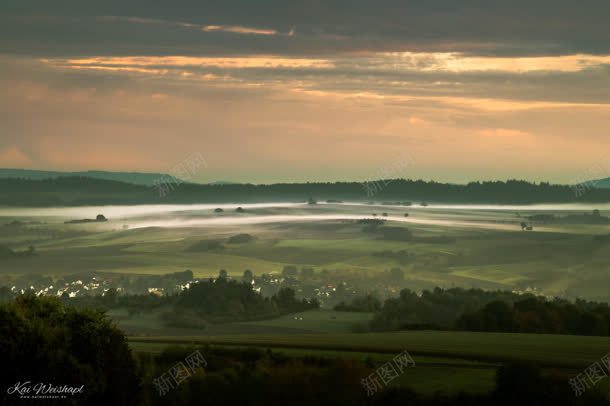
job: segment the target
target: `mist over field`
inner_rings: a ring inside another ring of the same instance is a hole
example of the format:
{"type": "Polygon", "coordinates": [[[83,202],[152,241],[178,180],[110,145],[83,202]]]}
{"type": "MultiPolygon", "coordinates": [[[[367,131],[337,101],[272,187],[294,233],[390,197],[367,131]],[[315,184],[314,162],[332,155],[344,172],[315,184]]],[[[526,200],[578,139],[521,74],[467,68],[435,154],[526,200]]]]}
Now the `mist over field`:
{"type": "Polygon", "coordinates": [[[7,0],[0,7],[0,263],[0,404],[135,405],[608,405],[610,401],[610,142],[610,58],[609,3],[601,1],[417,1],[208,1],[108,0],[104,2],[7,0]]]}

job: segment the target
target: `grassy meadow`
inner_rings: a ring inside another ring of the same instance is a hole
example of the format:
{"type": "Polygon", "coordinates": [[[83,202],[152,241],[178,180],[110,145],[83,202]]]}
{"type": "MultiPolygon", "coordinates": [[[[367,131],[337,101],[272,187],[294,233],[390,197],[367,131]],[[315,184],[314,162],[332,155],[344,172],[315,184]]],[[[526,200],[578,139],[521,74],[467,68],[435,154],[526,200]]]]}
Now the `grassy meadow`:
{"type": "MultiPolygon", "coordinates": [[[[394,356],[405,350],[409,351],[416,363],[415,367],[406,371],[394,384],[409,387],[420,393],[431,394],[438,391],[448,394],[454,394],[460,392],[483,393],[493,389],[496,370],[501,362],[512,361],[525,361],[534,362],[542,368],[568,380],[609,352],[610,338],[523,334],[421,331],[361,334],[317,333],[281,335],[275,334],[258,335],[135,337],[130,337],[130,345],[135,352],[158,353],[169,345],[250,347],[267,348],[293,357],[312,356],[321,356],[333,358],[368,360],[381,364],[388,361],[394,356]]],[[[610,382],[602,381],[594,388],[610,396],[610,382]]]]}
{"type": "MultiPolygon", "coordinates": [[[[257,274],[280,272],[284,266],[310,267],[314,270],[380,272],[398,266],[405,270],[405,284],[414,290],[456,286],[514,290],[532,289],[542,294],[608,300],[610,293],[606,287],[609,281],[606,270],[610,265],[610,254],[605,245],[593,243],[591,236],[610,233],[610,226],[585,224],[534,224],[534,232],[521,231],[519,224],[526,216],[542,212],[525,207],[502,210],[433,208],[370,205],[324,204],[312,206],[303,204],[283,207],[248,207],[245,213],[234,213],[234,205],[228,205],[223,213],[214,213],[213,208],[172,210],[151,213],[110,216],[107,223],[63,224],[77,215],[58,211],[52,216],[27,216],[27,211],[0,210],[0,245],[19,251],[34,244],[37,255],[25,258],[7,258],[0,260],[0,278],[10,283],[11,278],[26,274],[42,274],[54,277],[84,272],[130,275],[159,275],[191,269],[196,277],[215,277],[220,269],[226,269],[229,275],[239,277],[246,268],[257,274]],[[388,225],[409,228],[416,238],[410,242],[383,240],[377,235],[363,232],[358,220],[375,214],[388,225]],[[200,241],[220,241],[223,250],[188,250],[200,241]],[[247,232],[255,237],[254,241],[238,244],[225,243],[229,236],[247,232]],[[414,259],[404,264],[381,252],[406,250],[414,259]],[[8,224],[16,220],[22,222],[17,226],[8,224]]],[[[112,207],[80,209],[86,217],[113,211],[112,207]]],[[[542,213],[568,214],[565,208],[559,207],[542,213]]]]}

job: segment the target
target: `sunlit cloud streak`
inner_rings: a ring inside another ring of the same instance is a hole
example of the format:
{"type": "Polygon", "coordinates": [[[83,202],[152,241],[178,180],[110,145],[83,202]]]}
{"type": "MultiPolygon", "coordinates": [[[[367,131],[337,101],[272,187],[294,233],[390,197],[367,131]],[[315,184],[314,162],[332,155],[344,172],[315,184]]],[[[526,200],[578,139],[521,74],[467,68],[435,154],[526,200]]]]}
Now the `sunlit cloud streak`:
{"type": "Polygon", "coordinates": [[[277,35],[278,33],[276,30],[270,29],[253,28],[249,27],[235,26],[211,25],[207,25],[202,28],[203,31],[208,32],[220,31],[241,34],[267,35],[277,35]]]}
{"type": "Polygon", "coordinates": [[[236,68],[240,69],[253,68],[303,68],[326,69],[334,67],[331,61],[323,59],[299,58],[289,58],[277,56],[207,57],[172,56],[157,57],[152,56],[150,57],[101,57],[85,58],[62,60],[52,60],[46,59],[47,62],[59,62],[66,66],[77,66],[85,68],[89,67],[102,66],[142,67],[153,66],[170,66],[179,68],[194,67],[214,67],[231,69],[236,68]]]}
{"type": "Polygon", "coordinates": [[[382,53],[370,56],[359,56],[351,58],[307,58],[285,57],[274,55],[266,55],[223,57],[161,56],[101,56],[86,58],[58,59],[44,58],[43,62],[59,64],[66,66],[78,66],[83,68],[99,66],[148,67],[173,67],[178,68],[201,67],[212,67],[228,69],[249,69],[253,68],[274,69],[280,68],[289,69],[303,68],[308,69],[345,69],[352,73],[361,73],[423,72],[471,73],[484,72],[522,73],[537,72],[578,72],[610,65],[610,55],[571,55],[548,57],[501,58],[493,57],[470,57],[455,53],[382,53]]]}
{"type": "Polygon", "coordinates": [[[592,55],[578,54],[574,55],[523,57],[475,57],[457,53],[428,53],[395,52],[381,54],[380,58],[373,60],[372,66],[381,68],[398,69],[406,69],[426,71],[443,71],[460,73],[494,71],[516,73],[521,73],[537,71],[562,72],[576,72],[602,65],[610,64],[610,55],[592,55]]]}

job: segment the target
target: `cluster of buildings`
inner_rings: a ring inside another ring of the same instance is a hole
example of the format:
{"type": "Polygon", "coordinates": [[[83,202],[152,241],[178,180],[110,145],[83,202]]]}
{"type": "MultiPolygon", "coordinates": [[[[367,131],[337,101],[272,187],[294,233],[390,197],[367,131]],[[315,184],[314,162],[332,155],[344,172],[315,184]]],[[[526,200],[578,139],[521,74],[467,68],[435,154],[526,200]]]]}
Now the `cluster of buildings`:
{"type": "MultiPolygon", "coordinates": [[[[89,296],[105,296],[111,288],[115,294],[147,294],[159,296],[172,295],[189,288],[192,284],[210,280],[207,278],[196,279],[190,270],[182,272],[162,275],[146,275],[130,276],[115,274],[106,275],[94,273],[86,275],[74,276],[56,280],[44,276],[25,278],[21,281],[13,284],[9,289],[12,294],[24,293],[30,291],[39,296],[54,296],[71,298],[89,296]]],[[[317,273],[308,277],[286,276],[281,274],[267,273],[248,278],[244,277],[230,277],[225,273],[219,277],[250,283],[254,291],[265,296],[271,296],[283,288],[292,288],[298,298],[317,299],[321,306],[329,308],[342,301],[349,302],[355,297],[364,295],[372,289],[382,296],[396,296],[402,287],[388,282],[355,279],[347,280],[332,272],[317,273]]]]}

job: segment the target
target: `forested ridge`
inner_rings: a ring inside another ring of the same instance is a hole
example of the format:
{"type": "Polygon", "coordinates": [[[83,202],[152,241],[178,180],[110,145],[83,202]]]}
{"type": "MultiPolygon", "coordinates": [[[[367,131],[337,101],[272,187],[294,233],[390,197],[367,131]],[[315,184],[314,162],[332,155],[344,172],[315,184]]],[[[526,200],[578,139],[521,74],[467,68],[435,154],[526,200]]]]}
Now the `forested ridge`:
{"type": "Polygon", "coordinates": [[[83,177],[61,177],[63,178],[38,180],[6,178],[0,180],[0,205],[15,206],[62,206],[100,204],[218,203],[278,201],[337,200],[390,202],[395,201],[407,201],[417,204],[421,202],[500,204],[525,204],[551,202],[559,203],[578,202],[610,202],[610,190],[589,188],[578,194],[573,186],[544,183],[533,183],[517,180],[478,182],[472,182],[464,185],[401,179],[383,180],[362,183],[358,182],[329,182],[254,184],[201,184],[172,182],[169,178],[160,178],[159,186],[149,186],[83,177]]]}

